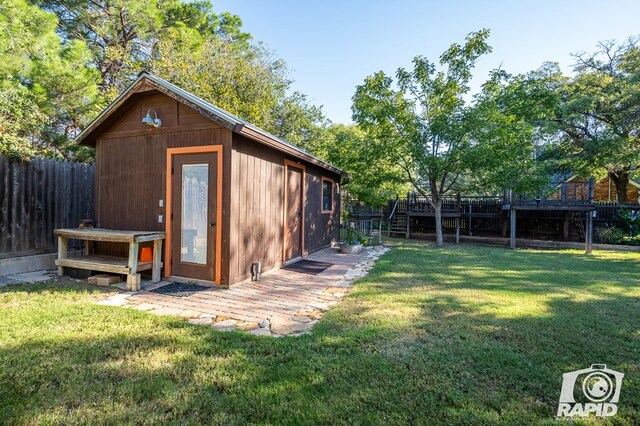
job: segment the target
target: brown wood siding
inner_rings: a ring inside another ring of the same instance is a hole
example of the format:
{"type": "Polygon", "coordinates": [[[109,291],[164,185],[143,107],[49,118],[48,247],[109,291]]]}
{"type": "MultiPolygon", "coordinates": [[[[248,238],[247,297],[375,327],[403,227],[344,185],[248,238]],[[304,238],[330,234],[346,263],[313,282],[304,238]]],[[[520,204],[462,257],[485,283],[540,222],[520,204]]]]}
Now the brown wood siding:
{"type": "MultiPolygon", "coordinates": [[[[96,146],[96,223],[97,227],[125,230],[164,231],[166,222],[166,148],[208,145],[222,145],[230,151],[232,132],[201,116],[193,110],[164,95],[153,95],[143,98],[126,108],[121,118],[98,138],[96,146]],[[162,125],[158,130],[140,123],[149,108],[155,109],[162,120],[162,125]],[[158,222],[159,214],[163,216],[162,224],[158,222]],[[164,207],[159,206],[159,200],[164,200],[164,207]]],[[[103,254],[126,255],[126,246],[101,244],[98,248],[103,254]]],[[[223,195],[223,266],[228,243],[225,247],[225,230],[228,234],[228,208],[225,208],[223,195]]],[[[229,179],[223,179],[223,193],[228,191],[229,179]]],[[[228,161],[229,156],[223,149],[223,158],[228,161]]],[[[222,169],[225,175],[231,171],[226,167],[222,169]]],[[[224,265],[221,274],[226,278],[224,265]]]]}
{"type": "MultiPolygon", "coordinates": [[[[284,159],[298,161],[281,152],[235,133],[202,116],[194,110],[164,95],[150,93],[122,105],[111,125],[98,136],[96,144],[96,223],[98,227],[125,230],[164,231],[166,224],[166,164],[167,148],[213,145],[223,145],[221,284],[225,285],[249,278],[251,263],[261,261],[264,271],[281,265],[283,250],[284,184],[284,159]],[[149,109],[156,109],[163,125],[157,129],[144,125],[140,122],[149,109]],[[163,223],[158,222],[158,215],[163,215],[163,223]],[[160,199],[164,200],[164,207],[159,206],[160,199]]],[[[340,211],[339,176],[312,164],[302,163],[306,167],[305,184],[304,251],[308,253],[327,246],[338,239],[340,211]],[[334,179],[334,207],[332,213],[321,213],[322,177],[334,179]]],[[[101,244],[96,248],[103,254],[126,255],[126,247],[101,244]]]]}
{"type": "Polygon", "coordinates": [[[305,221],[305,251],[310,252],[329,246],[333,243],[337,243],[339,236],[340,210],[340,200],[338,184],[339,180],[339,176],[315,166],[307,166],[306,172],[305,221]],[[329,213],[322,213],[322,177],[329,178],[334,181],[333,190],[333,210],[329,213]]]}
{"type": "MultiPolygon", "coordinates": [[[[283,252],[284,186],[284,159],[295,161],[284,154],[234,133],[232,155],[230,238],[230,282],[234,283],[250,277],[250,267],[253,262],[261,262],[263,271],[280,266],[283,252]]],[[[339,238],[340,202],[338,184],[339,176],[310,164],[302,163],[305,167],[305,187],[304,250],[308,253],[330,245],[339,238]],[[332,213],[321,213],[321,197],[322,185],[321,180],[323,176],[334,180],[334,208],[332,213]]]]}
{"type": "Polygon", "coordinates": [[[249,278],[251,263],[260,261],[264,271],[280,265],[281,261],[283,236],[282,231],[283,210],[284,206],[283,201],[284,156],[274,150],[241,136],[233,134],[231,190],[230,241],[230,283],[249,278]]]}
{"type": "MultiPolygon", "coordinates": [[[[617,201],[617,197],[616,188],[614,183],[608,176],[595,183],[594,192],[594,201],[599,202],[613,202],[617,201]]],[[[627,186],[627,203],[637,203],[639,198],[639,189],[630,183],[627,186]]],[[[570,182],[578,183],[578,182],[587,184],[587,179],[579,178],[575,178],[570,182]]]]}

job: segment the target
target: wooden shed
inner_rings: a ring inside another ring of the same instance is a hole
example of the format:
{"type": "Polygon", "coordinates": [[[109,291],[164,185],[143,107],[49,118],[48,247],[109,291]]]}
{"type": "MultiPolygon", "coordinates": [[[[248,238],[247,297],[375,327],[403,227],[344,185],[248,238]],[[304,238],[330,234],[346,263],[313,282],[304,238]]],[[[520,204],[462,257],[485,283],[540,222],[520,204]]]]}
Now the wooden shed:
{"type": "MultiPolygon", "coordinates": [[[[345,172],[322,161],[306,152],[156,76],[143,73],[77,137],[78,143],[96,148],[96,186],[95,227],[107,229],[166,232],[163,254],[163,276],[179,281],[185,280],[225,286],[250,278],[253,264],[260,261],[263,272],[334,244],[339,239],[340,200],[339,186],[348,176],[345,172]]],[[[94,249],[102,254],[122,255],[123,247],[101,242],[94,249]]]]}

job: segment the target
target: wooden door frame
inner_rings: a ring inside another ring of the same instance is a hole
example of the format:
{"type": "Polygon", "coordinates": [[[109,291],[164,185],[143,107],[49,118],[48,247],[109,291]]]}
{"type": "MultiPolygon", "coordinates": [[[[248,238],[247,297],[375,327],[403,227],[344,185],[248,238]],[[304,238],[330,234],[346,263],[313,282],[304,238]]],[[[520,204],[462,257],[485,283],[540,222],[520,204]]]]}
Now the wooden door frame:
{"type": "Polygon", "coordinates": [[[216,230],[214,276],[214,282],[219,285],[221,281],[222,234],[222,191],[223,169],[223,149],[222,145],[208,145],[204,146],[198,146],[175,148],[167,148],[166,163],[166,192],[165,196],[166,206],[166,211],[165,230],[166,234],[165,243],[165,250],[164,277],[171,277],[172,228],[172,220],[171,215],[172,211],[172,174],[173,156],[184,154],[217,153],[216,212],[216,230]]]}
{"type": "Polygon", "coordinates": [[[284,191],[283,218],[283,230],[282,253],[282,263],[287,263],[286,254],[287,245],[286,247],[287,229],[288,231],[287,222],[287,215],[288,201],[287,197],[288,189],[288,172],[289,166],[302,170],[301,177],[301,194],[302,192],[301,201],[302,221],[300,233],[301,233],[300,241],[301,253],[301,257],[305,257],[306,255],[304,243],[305,225],[305,194],[306,172],[306,167],[302,164],[286,159],[284,161],[284,183],[283,187],[284,191]]]}

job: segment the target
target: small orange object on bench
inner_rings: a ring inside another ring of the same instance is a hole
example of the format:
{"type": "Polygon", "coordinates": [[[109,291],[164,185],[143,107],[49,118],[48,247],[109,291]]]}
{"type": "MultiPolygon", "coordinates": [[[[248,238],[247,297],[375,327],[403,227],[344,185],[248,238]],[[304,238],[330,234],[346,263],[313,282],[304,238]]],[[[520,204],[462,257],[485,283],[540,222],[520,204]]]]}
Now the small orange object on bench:
{"type": "Polygon", "coordinates": [[[139,262],[151,262],[153,258],[152,249],[151,247],[141,247],[139,262]]]}

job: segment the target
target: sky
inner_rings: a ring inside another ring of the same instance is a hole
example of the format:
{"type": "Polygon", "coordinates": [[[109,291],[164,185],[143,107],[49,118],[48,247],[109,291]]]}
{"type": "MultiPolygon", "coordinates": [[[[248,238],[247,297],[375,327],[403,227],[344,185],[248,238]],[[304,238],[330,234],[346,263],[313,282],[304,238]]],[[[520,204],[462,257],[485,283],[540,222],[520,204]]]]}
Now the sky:
{"type": "Polygon", "coordinates": [[[471,86],[472,93],[477,92],[491,70],[499,67],[514,75],[538,68],[545,61],[558,62],[565,73],[570,74],[574,61],[571,54],[582,51],[594,51],[598,42],[605,40],[625,40],[631,36],[640,35],[640,1],[587,0],[513,1],[384,1],[232,0],[212,0],[215,11],[228,11],[241,17],[244,30],[252,34],[255,40],[263,42],[289,65],[294,89],[306,94],[312,103],[322,106],[329,119],[337,123],[351,123],[351,100],[356,86],[362,83],[365,77],[381,70],[392,76],[398,67],[410,67],[412,58],[420,54],[435,62],[452,43],[462,43],[468,33],[484,28],[491,29],[489,43],[494,51],[478,61],[471,86]]]}

